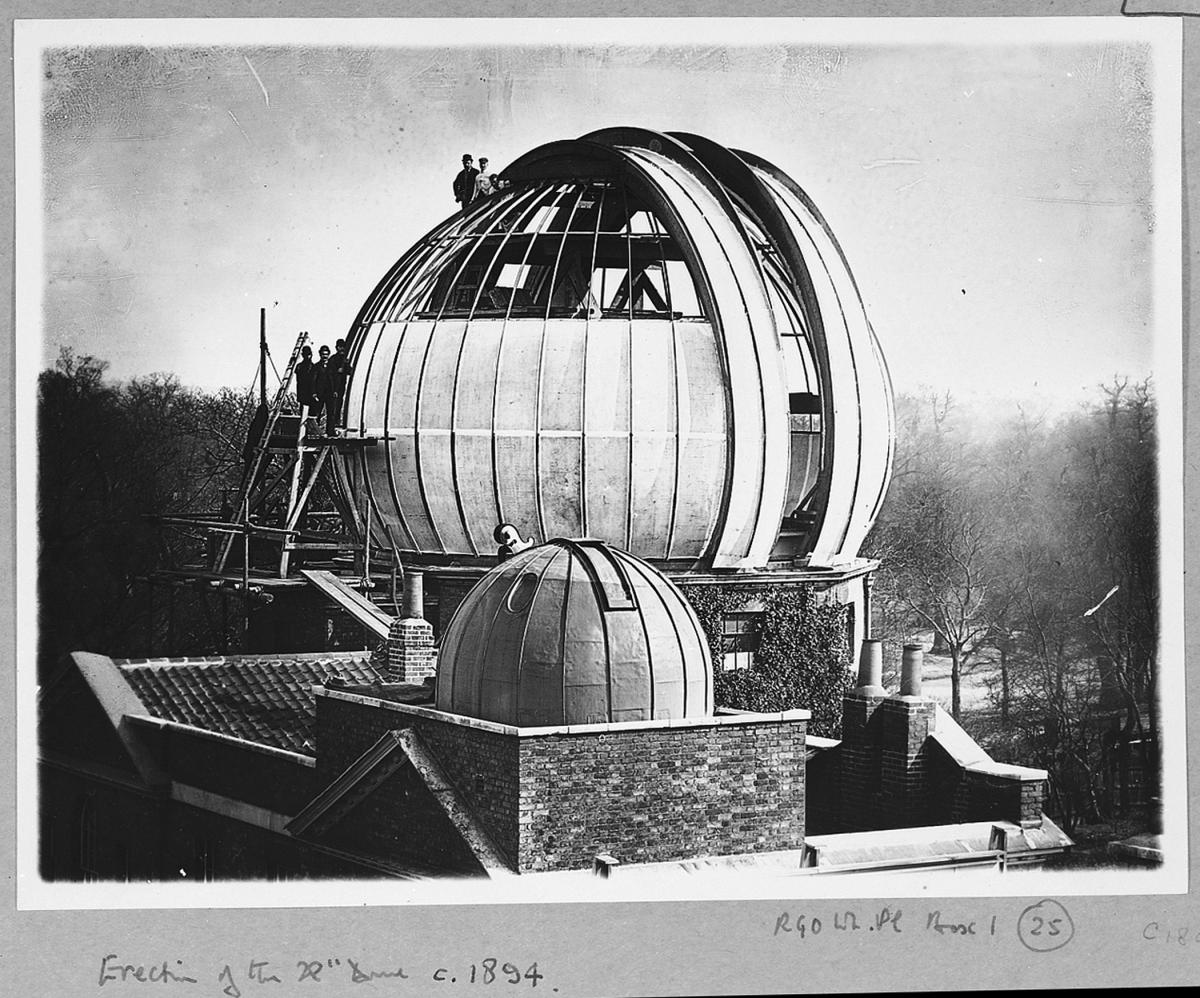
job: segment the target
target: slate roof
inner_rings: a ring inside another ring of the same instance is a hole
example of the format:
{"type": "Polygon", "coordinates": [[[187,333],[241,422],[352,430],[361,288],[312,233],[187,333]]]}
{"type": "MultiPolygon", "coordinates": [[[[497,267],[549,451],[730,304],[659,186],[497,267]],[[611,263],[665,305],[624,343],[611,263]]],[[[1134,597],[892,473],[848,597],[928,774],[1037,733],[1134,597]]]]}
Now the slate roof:
{"type": "Polygon", "coordinates": [[[358,651],[254,656],[118,660],[114,661],[151,716],[307,755],[314,755],[315,697],[311,688],[331,682],[355,685],[378,683],[380,678],[371,663],[371,651],[358,651]]]}

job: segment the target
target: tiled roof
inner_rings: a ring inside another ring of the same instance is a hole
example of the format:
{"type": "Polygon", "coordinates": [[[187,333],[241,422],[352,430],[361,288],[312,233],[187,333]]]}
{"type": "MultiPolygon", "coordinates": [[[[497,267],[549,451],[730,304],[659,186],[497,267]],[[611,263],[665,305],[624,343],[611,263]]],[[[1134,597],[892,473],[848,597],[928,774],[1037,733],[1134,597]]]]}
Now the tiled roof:
{"type": "Polygon", "coordinates": [[[119,660],[115,663],[152,716],[259,743],[310,755],[314,754],[315,697],[311,688],[334,680],[353,685],[376,683],[380,678],[371,665],[371,651],[260,656],[240,656],[143,660],[119,660]]]}

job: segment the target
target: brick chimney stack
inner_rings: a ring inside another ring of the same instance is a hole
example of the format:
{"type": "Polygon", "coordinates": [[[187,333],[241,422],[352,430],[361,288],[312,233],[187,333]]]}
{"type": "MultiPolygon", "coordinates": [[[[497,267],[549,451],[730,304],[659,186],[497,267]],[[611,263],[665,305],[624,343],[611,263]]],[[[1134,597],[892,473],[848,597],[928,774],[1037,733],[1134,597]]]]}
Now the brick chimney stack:
{"type": "Polygon", "coordinates": [[[843,698],[843,739],[841,749],[842,816],[845,826],[863,830],[930,824],[926,744],[934,723],[935,701],[922,695],[923,648],[919,645],[905,645],[903,656],[900,694],[888,695],[881,683],[881,642],[868,639],[862,644],[857,687],[843,698]]]}
{"type": "Polygon", "coordinates": [[[933,699],[922,693],[923,645],[904,645],[899,694],[888,695],[878,684],[877,641],[863,643],[857,687],[843,697],[842,740],[838,750],[838,786],[840,797],[836,804],[838,831],[861,831],[936,825],[948,822],[1007,821],[1029,828],[1040,827],[1049,774],[1044,770],[995,762],[933,699]]]}
{"type": "Polygon", "coordinates": [[[923,645],[906,644],[903,651],[900,695],[886,698],[880,708],[880,801],[885,827],[904,827],[931,824],[927,740],[933,727],[936,705],[934,699],[922,696],[923,645]]]}
{"type": "Polygon", "coordinates": [[[840,751],[841,813],[846,826],[857,829],[871,829],[877,827],[880,791],[879,718],[875,715],[888,694],[882,685],[882,646],[878,640],[868,639],[862,643],[859,661],[858,686],[843,697],[842,743],[840,751]]]}
{"type": "Polygon", "coordinates": [[[436,656],[432,627],[423,617],[423,572],[411,569],[406,572],[402,616],[391,623],[387,639],[387,664],[384,678],[386,682],[418,684],[436,673],[436,656]]]}

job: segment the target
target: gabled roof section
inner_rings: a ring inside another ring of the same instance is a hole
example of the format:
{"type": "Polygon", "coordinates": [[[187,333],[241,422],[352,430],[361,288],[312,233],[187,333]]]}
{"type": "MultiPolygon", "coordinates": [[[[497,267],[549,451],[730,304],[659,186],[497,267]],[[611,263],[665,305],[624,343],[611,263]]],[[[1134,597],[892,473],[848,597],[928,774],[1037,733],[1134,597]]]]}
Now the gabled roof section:
{"type": "Polygon", "coordinates": [[[414,730],[390,730],[353,762],[287,824],[287,830],[297,836],[308,834],[319,836],[340,822],[360,803],[402,766],[409,764],[488,876],[508,875],[513,872],[472,811],[447,777],[438,761],[426,748],[414,730]]]}
{"type": "Polygon", "coordinates": [[[147,715],[281,749],[312,755],[315,749],[315,705],[314,686],[330,684],[368,685],[381,681],[371,664],[370,651],[278,655],[119,660],[115,663],[147,715]]]}
{"type": "Polygon", "coordinates": [[[1043,781],[1049,779],[1049,772],[1044,769],[996,762],[953,718],[940,704],[936,704],[934,725],[929,737],[940,746],[962,769],[1020,781],[1043,781]]]}

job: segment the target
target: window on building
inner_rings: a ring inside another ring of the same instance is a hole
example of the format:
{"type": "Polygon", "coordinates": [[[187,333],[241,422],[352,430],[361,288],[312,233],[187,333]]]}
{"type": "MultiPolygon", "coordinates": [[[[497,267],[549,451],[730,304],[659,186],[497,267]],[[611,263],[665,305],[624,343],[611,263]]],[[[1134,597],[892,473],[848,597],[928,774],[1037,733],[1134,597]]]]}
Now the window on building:
{"type": "Polygon", "coordinates": [[[754,665],[755,657],[759,647],[761,612],[744,611],[725,614],[722,621],[722,667],[724,671],[750,668],[754,665]]]}

